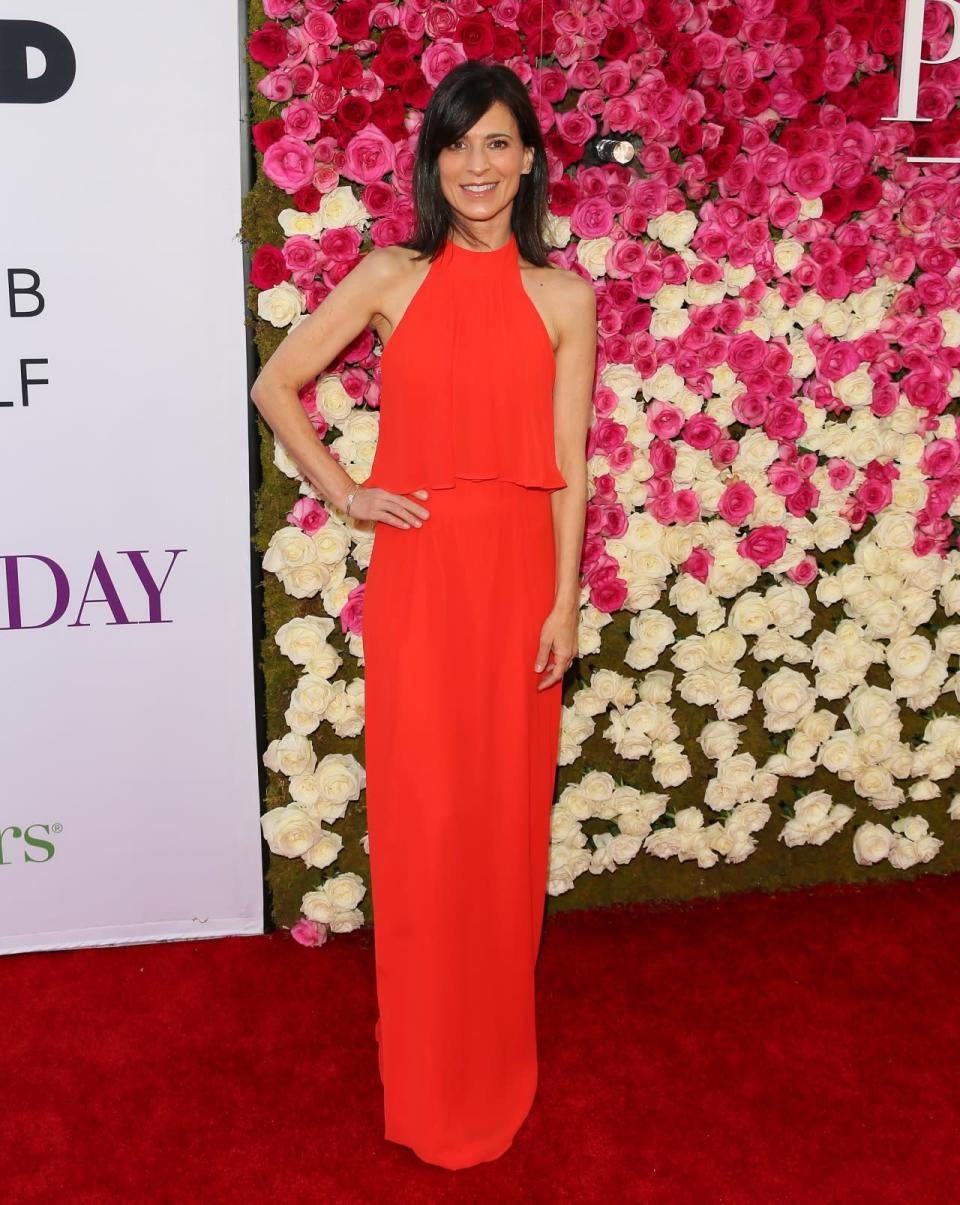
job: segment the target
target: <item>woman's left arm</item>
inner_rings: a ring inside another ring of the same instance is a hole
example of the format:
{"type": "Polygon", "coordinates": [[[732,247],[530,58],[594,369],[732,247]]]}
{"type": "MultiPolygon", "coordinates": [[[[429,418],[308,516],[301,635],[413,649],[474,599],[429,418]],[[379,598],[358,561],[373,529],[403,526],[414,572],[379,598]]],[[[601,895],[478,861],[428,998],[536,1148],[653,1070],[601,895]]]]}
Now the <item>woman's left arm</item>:
{"type": "Polygon", "coordinates": [[[555,605],[544,624],[535,669],[539,672],[547,665],[547,673],[537,686],[541,690],[560,680],[578,651],[580,579],[579,570],[584,532],[587,495],[586,444],[592,417],[592,403],[596,366],[597,334],[596,296],[592,285],[576,273],[567,273],[558,294],[558,340],[553,400],[557,463],[567,487],[552,491],[551,498],[556,556],[555,605]],[[554,660],[548,666],[547,658],[552,650],[554,660]]]}

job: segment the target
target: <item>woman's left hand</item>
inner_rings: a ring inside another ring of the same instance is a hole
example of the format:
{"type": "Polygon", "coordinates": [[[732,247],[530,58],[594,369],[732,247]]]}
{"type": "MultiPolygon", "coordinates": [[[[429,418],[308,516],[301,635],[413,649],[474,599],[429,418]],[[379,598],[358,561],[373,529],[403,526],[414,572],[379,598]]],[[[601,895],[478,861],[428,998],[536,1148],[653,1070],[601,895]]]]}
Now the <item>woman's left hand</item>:
{"type": "Polygon", "coordinates": [[[555,604],[542,626],[539,646],[534,669],[539,673],[546,667],[547,672],[537,685],[537,690],[544,690],[559,682],[578,652],[579,605],[575,602],[567,605],[555,604]]]}

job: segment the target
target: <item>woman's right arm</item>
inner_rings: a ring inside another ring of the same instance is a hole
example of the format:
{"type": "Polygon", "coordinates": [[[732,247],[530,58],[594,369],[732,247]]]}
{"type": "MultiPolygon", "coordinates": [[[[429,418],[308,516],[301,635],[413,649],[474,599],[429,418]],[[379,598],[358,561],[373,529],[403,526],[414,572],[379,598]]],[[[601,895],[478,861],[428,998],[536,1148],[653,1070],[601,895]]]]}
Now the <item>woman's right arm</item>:
{"type": "MultiPolygon", "coordinates": [[[[292,329],[265,363],[251,388],[250,398],[297,467],[318,493],[342,511],[348,494],[357,484],[326,448],[307,416],[297,395],[305,383],[319,375],[357,335],[369,325],[377,312],[377,301],[396,284],[398,261],[388,248],[376,248],[367,253],[308,316],[292,329]]],[[[413,517],[426,516],[427,512],[407,497],[376,488],[359,491],[350,512],[353,517],[386,521],[395,526],[408,526],[413,517]]]]}

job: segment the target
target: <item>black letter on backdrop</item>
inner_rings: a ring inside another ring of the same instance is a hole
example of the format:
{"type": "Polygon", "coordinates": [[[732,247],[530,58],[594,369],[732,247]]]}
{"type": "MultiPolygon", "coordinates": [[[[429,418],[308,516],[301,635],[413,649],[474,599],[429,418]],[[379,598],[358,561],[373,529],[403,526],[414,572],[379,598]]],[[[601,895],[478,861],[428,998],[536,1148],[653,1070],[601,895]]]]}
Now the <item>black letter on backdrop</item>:
{"type": "Polygon", "coordinates": [[[43,21],[11,20],[0,20],[0,103],[19,104],[33,104],[48,103],[62,97],[72,85],[76,75],[76,58],[71,44],[63,32],[43,21]],[[41,50],[45,60],[44,74],[30,78],[27,72],[27,47],[41,50]]]}

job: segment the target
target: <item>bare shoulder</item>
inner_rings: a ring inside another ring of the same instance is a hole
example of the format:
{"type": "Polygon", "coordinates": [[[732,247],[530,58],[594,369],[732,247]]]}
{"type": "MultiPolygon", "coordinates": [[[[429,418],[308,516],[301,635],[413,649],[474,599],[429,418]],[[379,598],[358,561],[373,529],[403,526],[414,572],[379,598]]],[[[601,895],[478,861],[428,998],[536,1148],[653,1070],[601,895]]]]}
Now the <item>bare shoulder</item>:
{"type": "Polygon", "coordinates": [[[564,305],[576,309],[581,317],[587,312],[596,310],[596,294],[592,283],[573,270],[554,266],[551,271],[551,276],[557,281],[555,288],[564,305]]]}
{"type": "Polygon", "coordinates": [[[369,280],[384,288],[389,288],[403,281],[406,276],[415,269],[415,252],[399,245],[374,247],[364,254],[354,270],[362,270],[369,280]]]}
{"type": "Polygon", "coordinates": [[[548,295],[551,311],[560,342],[564,342],[569,333],[594,329],[596,322],[596,295],[592,284],[574,270],[552,265],[541,270],[548,295]]]}

